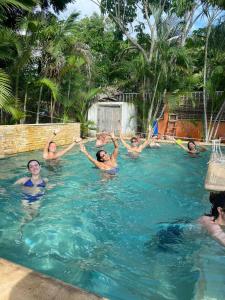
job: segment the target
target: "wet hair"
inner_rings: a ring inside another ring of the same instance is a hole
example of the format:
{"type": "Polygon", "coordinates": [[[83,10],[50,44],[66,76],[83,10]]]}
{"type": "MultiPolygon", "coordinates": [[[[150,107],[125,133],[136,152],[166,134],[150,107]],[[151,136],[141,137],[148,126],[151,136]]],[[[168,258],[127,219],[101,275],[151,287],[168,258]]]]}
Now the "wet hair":
{"type": "Polygon", "coordinates": [[[40,162],[38,160],[32,159],[33,160],[29,160],[27,164],[28,171],[30,167],[31,166],[29,166],[31,162],[35,161],[36,162],[37,162],[40,167],[40,162]]]}
{"type": "Polygon", "coordinates": [[[188,149],[191,150],[190,145],[191,143],[195,145],[196,146],[195,142],[193,141],[189,141],[187,145],[188,149]]]}
{"type": "Polygon", "coordinates": [[[211,202],[212,206],[211,205],[211,210],[210,214],[207,214],[207,216],[215,217],[214,218],[215,221],[218,217],[219,216],[218,207],[221,207],[225,212],[225,191],[222,192],[211,192],[210,194],[209,201],[211,202]]]}
{"type": "Polygon", "coordinates": [[[51,144],[55,144],[55,142],[51,141],[49,143],[48,150],[49,152],[49,148],[51,144]]]}
{"type": "Polygon", "coordinates": [[[132,137],[130,140],[131,143],[136,142],[138,142],[138,138],[136,137],[132,137]]]}
{"type": "Polygon", "coordinates": [[[103,160],[101,156],[100,155],[101,152],[103,152],[107,153],[103,150],[99,150],[96,154],[97,161],[102,162],[103,160]]]}

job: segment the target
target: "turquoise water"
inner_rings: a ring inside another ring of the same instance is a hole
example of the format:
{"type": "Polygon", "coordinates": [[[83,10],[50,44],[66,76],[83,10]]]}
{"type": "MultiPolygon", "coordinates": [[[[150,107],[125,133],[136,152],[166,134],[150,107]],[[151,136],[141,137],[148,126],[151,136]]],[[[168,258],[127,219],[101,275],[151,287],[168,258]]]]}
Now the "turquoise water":
{"type": "MultiPolygon", "coordinates": [[[[119,157],[120,172],[116,177],[105,178],[100,171],[93,167],[86,157],[75,148],[60,161],[58,165],[48,165],[42,162],[42,174],[49,179],[49,187],[38,205],[30,210],[22,205],[22,189],[12,185],[17,179],[26,175],[26,162],[33,157],[42,161],[40,151],[17,155],[0,161],[0,176],[1,180],[0,193],[0,256],[60,279],[105,297],[121,300],[157,299],[193,299],[202,287],[199,283],[203,277],[206,285],[207,296],[218,294],[216,300],[220,300],[219,288],[225,280],[224,272],[225,260],[222,247],[200,232],[190,223],[209,210],[208,193],[204,191],[204,181],[209,153],[202,153],[199,158],[191,158],[180,149],[172,145],[162,145],[161,149],[146,149],[138,160],[127,157],[125,149],[121,147],[119,157]]],[[[91,142],[86,148],[93,154],[97,151],[91,142]]],[[[106,146],[107,150],[112,150],[111,146],[106,146]]]]}

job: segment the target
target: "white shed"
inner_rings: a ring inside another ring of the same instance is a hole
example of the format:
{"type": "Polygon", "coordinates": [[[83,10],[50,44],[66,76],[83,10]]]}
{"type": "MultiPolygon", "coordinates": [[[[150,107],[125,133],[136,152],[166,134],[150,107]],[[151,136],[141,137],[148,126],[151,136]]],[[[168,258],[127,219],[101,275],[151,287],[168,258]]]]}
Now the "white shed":
{"type": "MultiPolygon", "coordinates": [[[[116,132],[121,128],[124,135],[130,136],[135,134],[136,128],[136,111],[135,107],[133,103],[125,102],[109,101],[99,102],[94,103],[91,107],[88,112],[88,121],[92,121],[96,124],[97,132],[105,131],[109,132],[113,130],[116,132]]],[[[95,135],[96,131],[91,130],[90,135],[95,135]]]]}

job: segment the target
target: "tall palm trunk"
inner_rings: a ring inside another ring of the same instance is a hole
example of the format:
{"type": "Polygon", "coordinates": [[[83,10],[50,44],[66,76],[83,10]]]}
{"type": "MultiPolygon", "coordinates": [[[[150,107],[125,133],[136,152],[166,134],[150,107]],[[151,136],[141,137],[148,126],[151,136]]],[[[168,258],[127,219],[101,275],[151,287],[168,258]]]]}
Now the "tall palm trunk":
{"type": "Polygon", "coordinates": [[[208,24],[206,39],[205,46],[204,64],[203,79],[203,99],[204,117],[204,125],[205,141],[208,142],[209,136],[208,128],[207,109],[208,96],[206,88],[207,78],[208,60],[208,53],[209,39],[211,31],[211,23],[208,24]]]}
{"type": "Polygon", "coordinates": [[[23,111],[24,115],[23,119],[20,120],[20,123],[23,124],[26,122],[26,109],[27,105],[28,91],[28,84],[26,84],[25,92],[24,101],[23,111]]]}
{"type": "Polygon", "coordinates": [[[42,98],[43,86],[40,87],[39,96],[37,108],[36,119],[36,124],[39,124],[39,120],[40,110],[41,100],[42,98]]]}

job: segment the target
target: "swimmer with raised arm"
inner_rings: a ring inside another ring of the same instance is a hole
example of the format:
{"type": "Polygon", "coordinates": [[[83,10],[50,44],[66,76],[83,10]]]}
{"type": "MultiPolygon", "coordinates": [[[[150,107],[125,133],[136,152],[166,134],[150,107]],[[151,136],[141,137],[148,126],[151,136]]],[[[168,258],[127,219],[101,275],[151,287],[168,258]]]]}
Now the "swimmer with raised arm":
{"type": "Polygon", "coordinates": [[[177,141],[174,137],[174,141],[184,150],[190,154],[200,154],[198,153],[203,152],[207,150],[206,148],[198,144],[194,141],[189,141],[187,144],[187,149],[182,143],[182,141],[178,140],[177,141]]]}
{"type": "Polygon", "coordinates": [[[130,153],[131,153],[135,155],[139,155],[143,150],[145,148],[149,145],[151,135],[152,131],[150,125],[149,128],[147,138],[144,142],[140,145],[137,137],[132,137],[130,140],[130,144],[126,143],[122,135],[121,129],[120,132],[120,137],[121,141],[126,148],[127,148],[129,154],[130,153]]]}
{"type": "Polygon", "coordinates": [[[80,149],[95,166],[101,170],[106,172],[107,174],[114,175],[118,172],[119,169],[117,164],[118,150],[119,148],[118,143],[114,135],[114,133],[111,133],[110,136],[112,141],[114,145],[114,150],[112,154],[110,155],[104,150],[99,150],[96,154],[96,158],[98,159],[94,159],[88,152],[83,144],[84,143],[80,143],[80,149]]]}
{"type": "Polygon", "coordinates": [[[41,174],[40,176],[41,168],[39,161],[34,159],[35,160],[30,160],[27,164],[28,171],[31,173],[31,177],[24,177],[16,181],[15,184],[20,184],[24,186],[26,194],[25,192],[24,195],[26,196],[25,199],[26,200],[30,203],[37,201],[44,194],[43,189],[44,188],[45,188],[48,181],[48,179],[46,178],[42,179],[41,174]]]}
{"type": "Polygon", "coordinates": [[[224,192],[220,192],[210,193],[210,201],[212,204],[212,206],[210,214],[204,216],[199,219],[199,223],[201,224],[203,228],[205,228],[208,233],[216,240],[222,245],[225,247],[225,190],[224,192]]]}
{"type": "Polygon", "coordinates": [[[54,141],[53,143],[53,138],[56,136],[59,131],[60,130],[54,130],[53,134],[49,138],[46,143],[43,152],[43,158],[46,160],[55,160],[62,156],[72,149],[76,143],[76,141],[75,141],[70,145],[64,149],[59,151],[56,151],[57,149],[56,143],[54,141]]]}

